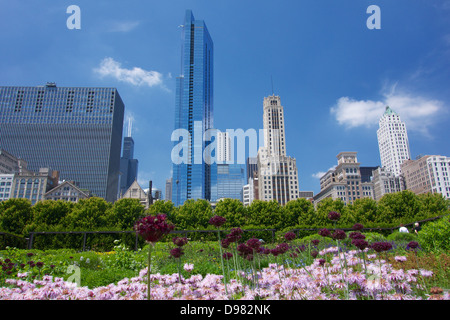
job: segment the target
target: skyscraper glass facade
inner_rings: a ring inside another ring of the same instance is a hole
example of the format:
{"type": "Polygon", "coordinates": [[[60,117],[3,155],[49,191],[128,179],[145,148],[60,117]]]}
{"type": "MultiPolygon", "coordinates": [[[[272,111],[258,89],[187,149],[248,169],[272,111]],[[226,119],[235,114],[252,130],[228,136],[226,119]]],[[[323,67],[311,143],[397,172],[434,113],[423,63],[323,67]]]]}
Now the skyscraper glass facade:
{"type": "Polygon", "coordinates": [[[124,110],[124,104],[115,88],[71,87],[58,87],[53,83],[48,83],[44,86],[30,87],[10,86],[0,88],[0,147],[15,156],[24,159],[28,162],[28,170],[38,172],[40,168],[49,168],[60,172],[60,179],[76,181],[82,189],[87,189],[97,196],[102,197],[111,202],[117,199],[124,110]]]}
{"type": "MultiPolygon", "coordinates": [[[[213,128],[213,43],[207,28],[203,20],[195,20],[191,10],[187,10],[183,27],[182,42],[182,58],[181,75],[177,78],[176,91],[175,122],[175,129],[183,129],[188,131],[190,136],[187,150],[184,150],[187,161],[173,164],[173,179],[172,200],[176,206],[181,205],[188,199],[203,199],[212,200],[217,192],[216,182],[217,178],[215,164],[209,164],[204,161],[203,152],[209,143],[203,140],[203,135],[208,129],[213,128]]],[[[174,145],[180,143],[175,140],[174,145]]]]}
{"type": "Polygon", "coordinates": [[[243,202],[243,187],[245,184],[245,172],[244,165],[238,164],[217,164],[217,194],[216,199],[217,201],[222,198],[226,198],[237,199],[243,202]]]}

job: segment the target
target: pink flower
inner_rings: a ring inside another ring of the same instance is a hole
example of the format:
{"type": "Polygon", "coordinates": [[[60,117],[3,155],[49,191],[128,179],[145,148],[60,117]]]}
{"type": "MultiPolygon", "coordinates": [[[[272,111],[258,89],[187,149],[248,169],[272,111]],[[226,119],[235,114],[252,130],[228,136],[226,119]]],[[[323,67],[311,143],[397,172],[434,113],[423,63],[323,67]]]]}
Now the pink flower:
{"type": "Polygon", "coordinates": [[[188,272],[191,272],[193,270],[194,266],[195,265],[191,264],[185,263],[184,266],[184,270],[188,272]]]}

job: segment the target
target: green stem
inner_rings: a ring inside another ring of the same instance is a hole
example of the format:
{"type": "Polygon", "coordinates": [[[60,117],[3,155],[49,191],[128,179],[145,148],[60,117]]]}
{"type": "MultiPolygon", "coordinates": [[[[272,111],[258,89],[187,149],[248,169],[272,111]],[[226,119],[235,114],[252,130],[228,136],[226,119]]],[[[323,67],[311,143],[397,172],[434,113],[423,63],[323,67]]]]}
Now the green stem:
{"type": "Polygon", "coordinates": [[[222,268],[223,278],[225,288],[225,292],[228,297],[227,284],[227,280],[225,274],[225,270],[224,266],[223,257],[221,241],[220,235],[220,231],[218,228],[218,238],[220,253],[221,264],[222,268]]]}
{"type": "Polygon", "coordinates": [[[147,279],[147,291],[148,295],[147,296],[147,300],[151,300],[151,285],[150,281],[151,267],[151,256],[153,243],[150,242],[149,245],[148,258],[148,262],[147,279]]]}

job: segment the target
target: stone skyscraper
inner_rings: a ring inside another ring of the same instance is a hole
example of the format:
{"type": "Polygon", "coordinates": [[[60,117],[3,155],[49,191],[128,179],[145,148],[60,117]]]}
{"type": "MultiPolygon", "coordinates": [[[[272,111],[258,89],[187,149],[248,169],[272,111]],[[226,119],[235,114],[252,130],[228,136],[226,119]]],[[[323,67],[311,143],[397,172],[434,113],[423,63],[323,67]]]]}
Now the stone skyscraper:
{"type": "MultiPolygon", "coordinates": [[[[173,171],[173,178],[172,201],[177,206],[182,205],[187,199],[199,199],[214,200],[212,195],[217,194],[216,185],[216,171],[215,164],[208,164],[203,157],[203,152],[208,145],[208,141],[203,141],[203,134],[209,129],[213,128],[213,42],[203,20],[195,20],[191,10],[186,10],[185,19],[183,26],[182,57],[181,75],[176,80],[175,132],[183,131],[189,134],[186,148],[176,155],[172,151],[173,171]],[[186,161],[176,161],[183,157],[186,161]]],[[[180,142],[175,140],[174,149],[180,142]]]]}
{"type": "Polygon", "coordinates": [[[275,200],[284,206],[290,200],[297,199],[299,195],[298,174],[295,158],[290,157],[286,155],[285,123],[283,106],[281,104],[279,96],[272,95],[264,98],[263,105],[264,147],[259,147],[257,159],[258,166],[259,199],[268,201],[275,200]]]}
{"type": "Polygon", "coordinates": [[[379,128],[377,131],[377,136],[378,140],[381,163],[382,166],[390,171],[396,176],[400,176],[401,170],[401,164],[406,160],[411,158],[408,138],[405,123],[401,121],[400,116],[387,105],[385,111],[379,122],[379,128]]]}

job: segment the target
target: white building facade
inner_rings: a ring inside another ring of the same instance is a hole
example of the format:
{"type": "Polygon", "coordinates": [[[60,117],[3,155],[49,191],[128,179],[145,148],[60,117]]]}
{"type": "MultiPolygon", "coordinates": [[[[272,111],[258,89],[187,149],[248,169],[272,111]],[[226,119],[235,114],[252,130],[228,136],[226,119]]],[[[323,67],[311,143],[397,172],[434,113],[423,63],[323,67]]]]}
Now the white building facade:
{"type": "Polygon", "coordinates": [[[406,160],[411,158],[406,126],[404,122],[402,122],[399,115],[388,106],[387,106],[383,115],[379,121],[379,128],[377,131],[377,135],[380,155],[381,165],[391,171],[396,176],[400,176],[401,172],[401,164],[406,160]]]}
{"type": "Polygon", "coordinates": [[[299,196],[298,172],[296,164],[296,159],[286,155],[286,147],[285,130],[284,111],[279,96],[272,95],[264,98],[263,105],[264,147],[259,148],[257,157],[258,177],[258,190],[259,194],[258,199],[266,201],[275,200],[282,205],[285,205],[288,201],[297,199],[299,196]]]}

